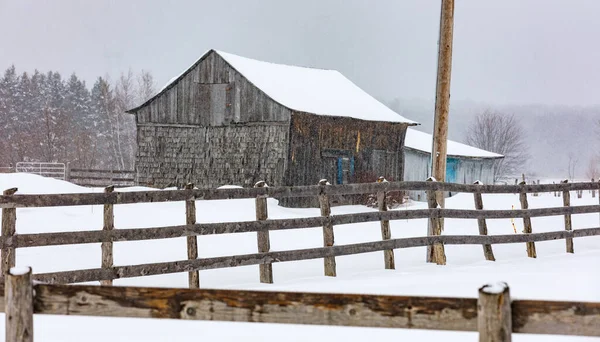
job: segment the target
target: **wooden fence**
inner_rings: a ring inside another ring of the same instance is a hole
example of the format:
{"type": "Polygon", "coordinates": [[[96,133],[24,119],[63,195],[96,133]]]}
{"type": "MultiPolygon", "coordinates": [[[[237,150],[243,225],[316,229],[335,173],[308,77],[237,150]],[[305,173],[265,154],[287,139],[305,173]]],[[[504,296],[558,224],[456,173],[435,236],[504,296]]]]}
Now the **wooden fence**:
{"type": "Polygon", "coordinates": [[[71,182],[82,186],[97,187],[103,187],[111,185],[118,187],[126,187],[135,185],[135,170],[116,170],[94,169],[90,169],[68,168],[67,173],[67,180],[71,182]]]}
{"type": "Polygon", "coordinates": [[[199,270],[255,265],[260,265],[260,280],[266,283],[274,282],[271,263],[324,258],[324,275],[336,276],[335,257],[355,254],[384,251],[384,266],[390,269],[394,268],[393,249],[427,246],[431,251],[431,262],[445,263],[444,244],[469,244],[482,245],[485,259],[494,260],[492,245],[508,243],[526,243],[528,257],[536,257],[535,242],[566,239],[566,252],[574,253],[573,238],[600,235],[600,227],[572,230],[570,215],[600,213],[600,205],[570,206],[567,195],[563,207],[528,209],[527,194],[558,191],[567,194],[571,191],[599,189],[600,183],[569,183],[534,185],[496,185],[439,183],[429,182],[382,182],[341,185],[327,185],[324,181],[315,186],[285,187],[267,187],[260,181],[254,188],[224,189],[195,189],[190,185],[183,190],[129,192],[115,192],[111,186],[103,193],[28,195],[16,195],[17,189],[7,189],[0,198],[2,213],[2,235],[0,241],[2,256],[2,275],[15,265],[15,248],[96,243],[102,243],[101,268],[35,274],[34,279],[50,283],[73,283],[98,281],[110,285],[114,279],[184,272],[189,272],[191,288],[199,287],[199,270]],[[429,200],[429,209],[387,211],[386,203],[379,203],[379,211],[339,215],[331,215],[328,196],[376,193],[381,201],[385,201],[387,191],[426,190],[432,199],[435,191],[469,192],[474,194],[475,210],[439,209],[435,200],[429,200]],[[87,231],[29,234],[16,234],[16,208],[35,207],[74,206],[79,205],[104,205],[104,229],[99,231],[87,231]],[[129,229],[114,229],[113,205],[134,203],[167,202],[165,201],[186,201],[186,225],[129,229]],[[133,265],[113,266],[113,242],[174,238],[187,237],[188,260],[133,265]],[[197,224],[195,214],[195,200],[236,199],[256,198],[256,221],[197,224]],[[258,253],[197,259],[197,235],[242,233],[256,232],[258,237],[258,253]],[[268,220],[266,197],[318,196],[321,204],[321,216],[304,218],[268,220]],[[324,247],[285,251],[270,251],[269,231],[323,227],[324,247]],[[333,227],[356,223],[381,221],[382,240],[345,245],[334,245],[333,227]],[[389,230],[389,220],[428,218],[432,227],[430,236],[392,239],[389,230]],[[477,219],[480,235],[450,236],[441,235],[440,222],[444,218],[477,219]],[[482,193],[519,193],[522,210],[484,210],[482,193]],[[522,218],[524,222],[526,233],[518,234],[487,236],[486,219],[522,218]],[[535,234],[530,218],[557,215],[565,216],[565,230],[535,234]]]}
{"type": "Polygon", "coordinates": [[[526,300],[511,300],[507,284],[486,285],[479,289],[478,298],[445,298],[323,293],[271,292],[258,291],[179,289],[129,287],[57,285],[33,283],[30,267],[23,270],[11,269],[7,274],[3,307],[7,317],[6,341],[17,342],[33,342],[33,314],[40,314],[179,319],[214,321],[280,323],[363,327],[374,327],[466,331],[478,331],[480,341],[511,341],[512,333],[553,334],[587,336],[600,336],[600,303],[526,300]]]}

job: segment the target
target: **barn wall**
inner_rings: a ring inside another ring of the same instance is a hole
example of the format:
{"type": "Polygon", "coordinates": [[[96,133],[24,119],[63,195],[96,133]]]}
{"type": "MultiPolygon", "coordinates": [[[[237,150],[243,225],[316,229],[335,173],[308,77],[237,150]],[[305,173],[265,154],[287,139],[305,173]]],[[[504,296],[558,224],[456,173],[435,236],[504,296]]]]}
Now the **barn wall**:
{"type": "Polygon", "coordinates": [[[156,97],[148,104],[135,111],[140,123],[184,124],[206,126],[222,126],[250,122],[274,122],[289,121],[291,114],[290,110],[271,99],[248,81],[215,52],[211,52],[205,56],[189,70],[174,84],[156,97]]]}
{"type": "MultiPolygon", "coordinates": [[[[286,185],[310,185],[317,184],[320,179],[326,178],[332,183],[336,183],[336,173],[335,168],[336,156],[353,158],[353,164],[354,174],[348,176],[347,183],[373,182],[380,176],[384,176],[390,180],[402,180],[403,172],[403,156],[402,151],[407,125],[398,123],[376,122],[370,122],[348,118],[320,116],[304,113],[293,112],[290,127],[290,149],[288,159],[288,167],[285,178],[286,185]]],[[[315,199],[305,199],[309,202],[302,204],[291,204],[285,201],[279,204],[293,206],[312,206],[315,199]]],[[[293,201],[302,201],[297,199],[293,201]]]]}
{"type": "MultiPolygon", "coordinates": [[[[486,184],[493,184],[493,175],[494,159],[474,158],[454,156],[449,156],[450,158],[458,160],[456,172],[456,182],[466,184],[471,184],[478,180],[486,184]]],[[[431,165],[430,162],[430,154],[425,152],[409,149],[405,149],[404,156],[405,160],[404,181],[424,181],[429,177],[431,165]]],[[[410,191],[409,195],[411,199],[425,201],[426,197],[425,191],[410,191]]],[[[446,196],[454,194],[446,194],[446,196]]]]}
{"type": "MultiPolygon", "coordinates": [[[[406,148],[404,152],[405,163],[404,168],[404,181],[425,181],[429,177],[430,171],[430,155],[431,154],[406,148]]],[[[425,201],[426,199],[424,191],[409,191],[408,195],[414,200],[420,200],[425,201]]]]}
{"type": "Polygon", "coordinates": [[[138,146],[136,170],[139,184],[162,188],[172,186],[180,187],[189,182],[193,182],[199,187],[212,188],[227,184],[250,187],[260,180],[264,180],[270,185],[283,185],[283,177],[286,166],[288,125],[259,125],[212,127],[149,125],[138,125],[138,146]]]}

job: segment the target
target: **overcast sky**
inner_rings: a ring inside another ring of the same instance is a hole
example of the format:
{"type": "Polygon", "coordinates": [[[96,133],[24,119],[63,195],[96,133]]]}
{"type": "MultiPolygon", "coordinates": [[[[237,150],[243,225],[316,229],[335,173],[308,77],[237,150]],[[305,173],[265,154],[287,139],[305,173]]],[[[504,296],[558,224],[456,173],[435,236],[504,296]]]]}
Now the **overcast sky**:
{"type": "MultiPolygon", "coordinates": [[[[289,64],[337,69],[361,87],[380,99],[405,98],[434,99],[440,0],[358,1],[344,0],[260,1],[254,0],[202,1],[128,0],[110,1],[54,0],[0,0],[0,67],[4,69],[14,63],[19,71],[57,70],[66,75],[75,72],[91,84],[97,76],[107,73],[114,76],[130,67],[135,71],[144,69],[152,71],[159,87],[190,65],[208,49],[213,48],[257,59],[289,64]]],[[[600,0],[457,0],[455,12],[455,32],[452,89],[452,99],[502,104],[542,103],[550,104],[585,105],[600,104],[600,0]]]]}

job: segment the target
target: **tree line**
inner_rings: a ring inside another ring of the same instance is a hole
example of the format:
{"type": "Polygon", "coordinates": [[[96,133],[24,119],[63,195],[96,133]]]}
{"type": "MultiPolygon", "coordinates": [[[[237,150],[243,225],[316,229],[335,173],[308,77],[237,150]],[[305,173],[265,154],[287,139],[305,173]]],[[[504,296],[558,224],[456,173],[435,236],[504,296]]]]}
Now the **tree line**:
{"type": "Polygon", "coordinates": [[[64,79],[59,72],[50,71],[46,73],[36,70],[32,73],[17,73],[15,66],[10,66],[4,73],[0,81],[0,159],[0,166],[14,165],[21,161],[54,162],[68,163],[73,167],[89,168],[132,169],[134,164],[136,143],[135,117],[124,112],[151,97],[155,92],[154,80],[151,72],[143,71],[135,74],[130,70],[113,81],[108,76],[98,77],[90,89],[75,73],[64,79]]]}

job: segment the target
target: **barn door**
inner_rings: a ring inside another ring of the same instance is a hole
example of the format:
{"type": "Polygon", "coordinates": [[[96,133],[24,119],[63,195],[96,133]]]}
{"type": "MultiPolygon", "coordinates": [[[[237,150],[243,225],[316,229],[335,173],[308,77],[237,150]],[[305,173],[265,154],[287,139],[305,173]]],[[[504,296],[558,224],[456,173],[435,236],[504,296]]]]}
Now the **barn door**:
{"type": "Polygon", "coordinates": [[[337,171],[336,184],[346,184],[350,183],[352,178],[354,175],[354,157],[353,156],[349,157],[339,157],[337,160],[337,171]]]}
{"type": "Polygon", "coordinates": [[[454,158],[447,158],[446,173],[446,182],[449,183],[456,183],[457,181],[457,176],[458,160],[454,158]]]}

